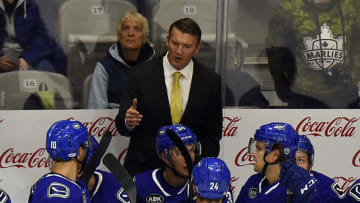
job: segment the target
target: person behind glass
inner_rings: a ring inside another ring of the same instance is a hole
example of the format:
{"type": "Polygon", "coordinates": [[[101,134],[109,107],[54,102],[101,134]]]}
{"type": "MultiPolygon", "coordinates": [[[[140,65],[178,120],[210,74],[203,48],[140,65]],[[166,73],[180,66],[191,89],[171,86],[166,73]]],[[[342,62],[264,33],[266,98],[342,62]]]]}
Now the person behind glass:
{"type": "Polygon", "coordinates": [[[67,60],[62,48],[52,39],[48,33],[40,16],[38,8],[34,0],[1,0],[0,3],[0,73],[16,70],[26,70],[33,69],[60,73],[65,75],[67,60]]]}
{"type": "Polygon", "coordinates": [[[153,58],[155,52],[152,46],[148,43],[149,31],[148,21],[140,13],[134,12],[126,12],[118,24],[118,41],[110,47],[106,56],[99,61],[96,66],[92,78],[91,87],[88,100],[88,108],[104,109],[111,108],[118,108],[122,94],[121,94],[125,84],[125,81],[130,70],[136,65],[140,64],[153,58]]]}
{"type": "Polygon", "coordinates": [[[161,163],[157,156],[154,145],[158,129],[162,126],[181,123],[192,129],[197,136],[202,146],[202,155],[216,157],[219,153],[220,148],[219,141],[221,139],[222,127],[222,112],[221,79],[218,74],[198,63],[193,57],[199,52],[201,44],[201,30],[198,24],[193,20],[189,18],[184,18],[176,21],[170,25],[169,32],[166,40],[167,52],[162,56],[142,64],[138,66],[129,74],[127,86],[124,90],[121,101],[119,112],[116,118],[116,123],[117,129],[122,136],[130,136],[130,142],[124,165],[132,175],[142,172],[160,167],[161,163]]]}
{"type": "Polygon", "coordinates": [[[90,203],[90,198],[88,190],[84,182],[78,179],[78,176],[85,164],[87,153],[91,144],[90,137],[85,126],[81,122],[77,121],[62,120],[54,123],[48,130],[46,138],[46,149],[54,163],[51,167],[51,172],[41,177],[32,187],[28,202],[31,203],[40,203],[44,202],[52,203],[69,202],[90,203]]]}
{"type": "Polygon", "coordinates": [[[0,188],[0,203],[11,203],[11,200],[8,194],[0,188]]]}
{"type": "Polygon", "coordinates": [[[233,197],[231,189],[231,176],[230,171],[223,160],[217,158],[211,157],[207,157],[199,161],[195,166],[192,172],[192,176],[191,180],[193,188],[195,195],[196,203],[233,203],[233,197]]]}
{"type": "Polygon", "coordinates": [[[182,142],[188,150],[192,163],[194,163],[196,159],[200,154],[200,145],[195,134],[187,127],[181,124],[177,124],[170,126],[164,126],[160,128],[156,140],[156,150],[158,154],[158,158],[162,161],[163,167],[152,170],[146,171],[135,176],[136,187],[137,191],[137,203],[144,203],[151,202],[150,200],[156,199],[160,202],[188,202],[188,184],[190,175],[188,167],[184,157],[179,149],[168,136],[170,130],[183,141],[182,142]]]}
{"type": "Polygon", "coordinates": [[[360,68],[360,40],[359,36],[360,32],[360,1],[356,0],[285,0],[280,5],[270,23],[268,35],[266,39],[267,53],[270,71],[275,83],[275,88],[278,95],[282,101],[287,102],[290,108],[358,108],[359,104],[357,84],[359,80],[360,68]]]}
{"type": "MultiPolygon", "coordinates": [[[[286,183],[288,187],[292,187],[292,190],[296,190],[297,187],[303,184],[297,185],[294,183],[302,183],[306,182],[308,178],[308,174],[316,179],[318,183],[316,187],[312,189],[317,191],[309,194],[309,195],[302,199],[302,202],[309,202],[307,203],[316,202],[320,203],[322,202],[327,203],[331,203],[342,202],[345,196],[345,192],[341,188],[334,180],[323,174],[313,170],[312,169],[314,162],[314,149],[308,137],[304,135],[300,135],[298,143],[298,149],[295,156],[296,163],[293,162],[285,164],[288,171],[282,171],[280,178],[280,183],[286,183]]],[[[295,195],[292,200],[294,202],[300,202],[295,195]]]]}
{"type": "Polygon", "coordinates": [[[286,202],[287,198],[287,191],[286,187],[280,184],[279,179],[280,172],[282,167],[281,163],[287,160],[293,160],[297,151],[298,135],[291,125],[286,123],[271,123],[260,126],[256,131],[254,137],[250,139],[249,146],[249,153],[255,158],[254,170],[256,173],[250,177],[242,188],[235,203],[261,203],[263,202],[272,203],[286,202]]]}

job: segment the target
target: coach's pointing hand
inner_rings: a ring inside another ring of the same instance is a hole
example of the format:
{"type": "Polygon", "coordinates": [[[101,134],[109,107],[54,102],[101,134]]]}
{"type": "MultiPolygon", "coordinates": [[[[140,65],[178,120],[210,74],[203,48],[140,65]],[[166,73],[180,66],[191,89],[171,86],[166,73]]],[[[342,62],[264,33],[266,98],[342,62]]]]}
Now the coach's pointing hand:
{"type": "Polygon", "coordinates": [[[127,109],[125,119],[127,125],[130,126],[135,127],[133,126],[138,126],[142,120],[143,116],[143,115],[138,112],[136,108],[137,108],[137,100],[138,99],[134,98],[131,106],[127,109]]]}

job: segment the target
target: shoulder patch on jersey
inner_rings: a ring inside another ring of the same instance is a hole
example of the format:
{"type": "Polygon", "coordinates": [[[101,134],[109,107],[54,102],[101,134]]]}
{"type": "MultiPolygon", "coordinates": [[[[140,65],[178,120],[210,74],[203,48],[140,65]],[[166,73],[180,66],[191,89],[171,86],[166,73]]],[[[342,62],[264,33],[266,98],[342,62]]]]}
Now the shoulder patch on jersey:
{"type": "Polygon", "coordinates": [[[331,188],[336,195],[341,199],[343,199],[346,195],[346,194],[337,183],[338,182],[334,182],[331,186],[331,188]]]}
{"type": "Polygon", "coordinates": [[[249,198],[253,199],[257,197],[258,195],[258,189],[254,187],[250,187],[252,188],[249,188],[248,193],[249,198]]]}
{"type": "Polygon", "coordinates": [[[0,203],[4,203],[9,199],[6,193],[4,192],[0,189],[0,203]]]}
{"type": "Polygon", "coordinates": [[[70,194],[70,190],[69,187],[63,184],[57,182],[52,182],[48,188],[47,194],[48,198],[54,198],[54,197],[66,199],[68,198],[70,194]]]}
{"type": "Polygon", "coordinates": [[[350,196],[354,198],[356,201],[360,201],[360,183],[357,183],[351,187],[349,191],[348,191],[350,196]]]}
{"type": "Polygon", "coordinates": [[[146,197],[146,202],[149,203],[163,203],[164,201],[164,197],[162,195],[158,194],[151,194],[146,197]]]}
{"type": "Polygon", "coordinates": [[[125,203],[130,203],[130,201],[127,194],[126,193],[123,188],[122,186],[118,191],[117,194],[117,198],[120,202],[125,203]]]}

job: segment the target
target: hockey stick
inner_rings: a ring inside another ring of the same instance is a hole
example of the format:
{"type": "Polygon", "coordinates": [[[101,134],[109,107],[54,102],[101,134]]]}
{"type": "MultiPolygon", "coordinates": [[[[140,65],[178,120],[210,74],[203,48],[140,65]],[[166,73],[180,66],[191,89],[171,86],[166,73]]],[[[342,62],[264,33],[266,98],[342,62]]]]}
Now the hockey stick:
{"type": "Polygon", "coordinates": [[[94,172],[99,164],[109,145],[111,141],[112,137],[112,135],[110,131],[106,131],[103,135],[97,148],[90,160],[84,171],[84,174],[82,178],[85,183],[88,184],[88,182],[91,176],[94,172]]]}
{"type": "MultiPolygon", "coordinates": [[[[166,133],[166,134],[174,143],[178,149],[179,149],[183,156],[186,162],[188,171],[189,171],[189,177],[191,177],[193,166],[194,165],[193,163],[190,155],[189,152],[179,136],[174,132],[172,130],[168,129],[166,133]]],[[[192,184],[189,182],[189,190],[188,202],[190,203],[194,201],[192,200],[194,195],[193,193],[193,189],[191,188],[190,188],[192,184]]]]}
{"type": "Polygon", "coordinates": [[[124,189],[127,194],[129,197],[131,203],[136,203],[136,195],[137,197],[136,185],[133,180],[133,179],[128,172],[115,157],[113,154],[109,153],[107,154],[106,154],[103,160],[104,165],[107,167],[124,189]]]}

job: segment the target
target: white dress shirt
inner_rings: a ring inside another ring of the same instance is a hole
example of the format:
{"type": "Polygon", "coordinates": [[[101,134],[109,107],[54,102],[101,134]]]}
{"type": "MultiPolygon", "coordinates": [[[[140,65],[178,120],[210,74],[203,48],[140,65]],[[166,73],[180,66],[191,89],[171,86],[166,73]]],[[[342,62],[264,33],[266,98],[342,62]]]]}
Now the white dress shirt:
{"type": "Polygon", "coordinates": [[[171,95],[173,80],[173,73],[178,72],[182,73],[182,77],[180,77],[180,84],[182,96],[182,113],[185,110],[187,103],[190,91],[191,84],[193,73],[193,62],[194,61],[190,60],[189,64],[182,69],[180,70],[175,69],[169,62],[167,57],[168,53],[167,52],[163,59],[164,74],[166,87],[167,89],[167,93],[169,104],[171,104],[171,95]]]}

